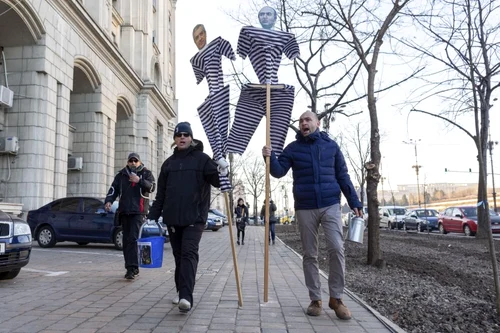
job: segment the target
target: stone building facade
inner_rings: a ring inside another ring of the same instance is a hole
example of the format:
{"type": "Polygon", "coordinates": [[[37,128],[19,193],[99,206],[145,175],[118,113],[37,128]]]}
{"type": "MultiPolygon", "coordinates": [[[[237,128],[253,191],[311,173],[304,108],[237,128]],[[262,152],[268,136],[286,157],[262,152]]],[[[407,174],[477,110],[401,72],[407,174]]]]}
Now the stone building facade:
{"type": "Polygon", "coordinates": [[[0,84],[14,92],[12,107],[0,106],[0,137],[18,137],[19,147],[17,154],[0,152],[0,202],[22,203],[24,211],[37,208],[55,199],[67,196],[89,196],[103,198],[116,172],[126,164],[126,156],[133,151],[139,153],[145,165],[157,175],[162,162],[171,152],[172,134],[177,118],[177,103],[175,95],[175,0],[0,0],[0,44],[5,59],[0,66],[0,84]]]}

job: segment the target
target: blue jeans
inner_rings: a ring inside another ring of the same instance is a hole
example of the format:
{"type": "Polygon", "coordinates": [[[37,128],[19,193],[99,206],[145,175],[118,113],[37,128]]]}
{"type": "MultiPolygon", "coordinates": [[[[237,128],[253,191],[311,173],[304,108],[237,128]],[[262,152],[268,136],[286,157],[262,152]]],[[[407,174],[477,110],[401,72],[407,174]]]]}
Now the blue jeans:
{"type": "Polygon", "coordinates": [[[274,244],[275,238],[275,223],[271,222],[270,224],[269,222],[269,232],[270,230],[269,241],[271,241],[272,240],[274,244]]]}

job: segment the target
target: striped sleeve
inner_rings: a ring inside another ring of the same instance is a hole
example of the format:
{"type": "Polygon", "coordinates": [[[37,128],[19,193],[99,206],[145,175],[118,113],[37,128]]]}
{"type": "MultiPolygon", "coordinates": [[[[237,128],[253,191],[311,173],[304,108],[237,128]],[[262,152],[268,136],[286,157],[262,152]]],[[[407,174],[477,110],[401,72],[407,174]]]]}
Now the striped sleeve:
{"type": "Polygon", "coordinates": [[[196,83],[198,84],[202,81],[205,76],[204,70],[203,69],[201,65],[197,56],[200,54],[198,54],[192,58],[191,59],[190,61],[196,78],[196,83]]]}
{"type": "Polygon", "coordinates": [[[246,27],[243,27],[240,32],[239,39],[238,37],[237,54],[239,55],[244,59],[247,57],[250,52],[251,48],[251,40],[250,36],[246,33],[246,27]]]}
{"type": "Polygon", "coordinates": [[[235,55],[232,47],[230,43],[226,40],[222,39],[221,42],[221,48],[220,53],[233,61],[236,60],[236,56],[235,55]]]}
{"type": "Polygon", "coordinates": [[[292,60],[300,56],[300,50],[297,42],[294,36],[292,36],[288,42],[286,44],[283,50],[283,53],[291,60],[292,60]]]}

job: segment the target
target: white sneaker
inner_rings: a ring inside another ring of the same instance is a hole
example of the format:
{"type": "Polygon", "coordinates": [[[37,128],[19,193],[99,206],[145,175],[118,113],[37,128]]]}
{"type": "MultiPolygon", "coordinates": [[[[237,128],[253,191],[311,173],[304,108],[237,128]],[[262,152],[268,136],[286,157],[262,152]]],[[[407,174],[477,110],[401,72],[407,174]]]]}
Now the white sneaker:
{"type": "Polygon", "coordinates": [[[179,304],[179,298],[178,293],[172,300],[172,304],[179,304]]]}
{"type": "Polygon", "coordinates": [[[190,302],[185,299],[180,299],[178,306],[180,312],[186,312],[190,311],[191,307],[191,306],[190,302]]]}

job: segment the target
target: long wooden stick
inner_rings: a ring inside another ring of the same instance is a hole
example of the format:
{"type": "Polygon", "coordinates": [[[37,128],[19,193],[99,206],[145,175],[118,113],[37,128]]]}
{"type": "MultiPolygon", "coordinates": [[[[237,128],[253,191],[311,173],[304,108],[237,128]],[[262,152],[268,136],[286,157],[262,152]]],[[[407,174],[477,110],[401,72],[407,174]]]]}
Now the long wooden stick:
{"type": "Polygon", "coordinates": [[[233,258],[233,262],[236,282],[237,289],[238,295],[238,303],[241,308],[243,305],[242,293],[241,288],[239,276],[239,272],[237,259],[235,247],[233,234],[232,227],[232,214],[229,200],[229,196],[228,192],[224,192],[224,196],[225,200],[227,214],[231,246],[233,258]]]}
{"type": "MultiPolygon", "coordinates": [[[[265,243],[264,254],[264,302],[268,303],[268,294],[269,272],[269,237],[270,199],[270,157],[266,157],[265,190],[265,234],[264,245],[265,243]]],[[[266,146],[269,147],[271,146],[270,133],[270,117],[271,84],[267,84],[266,87],[266,146]]]]}

